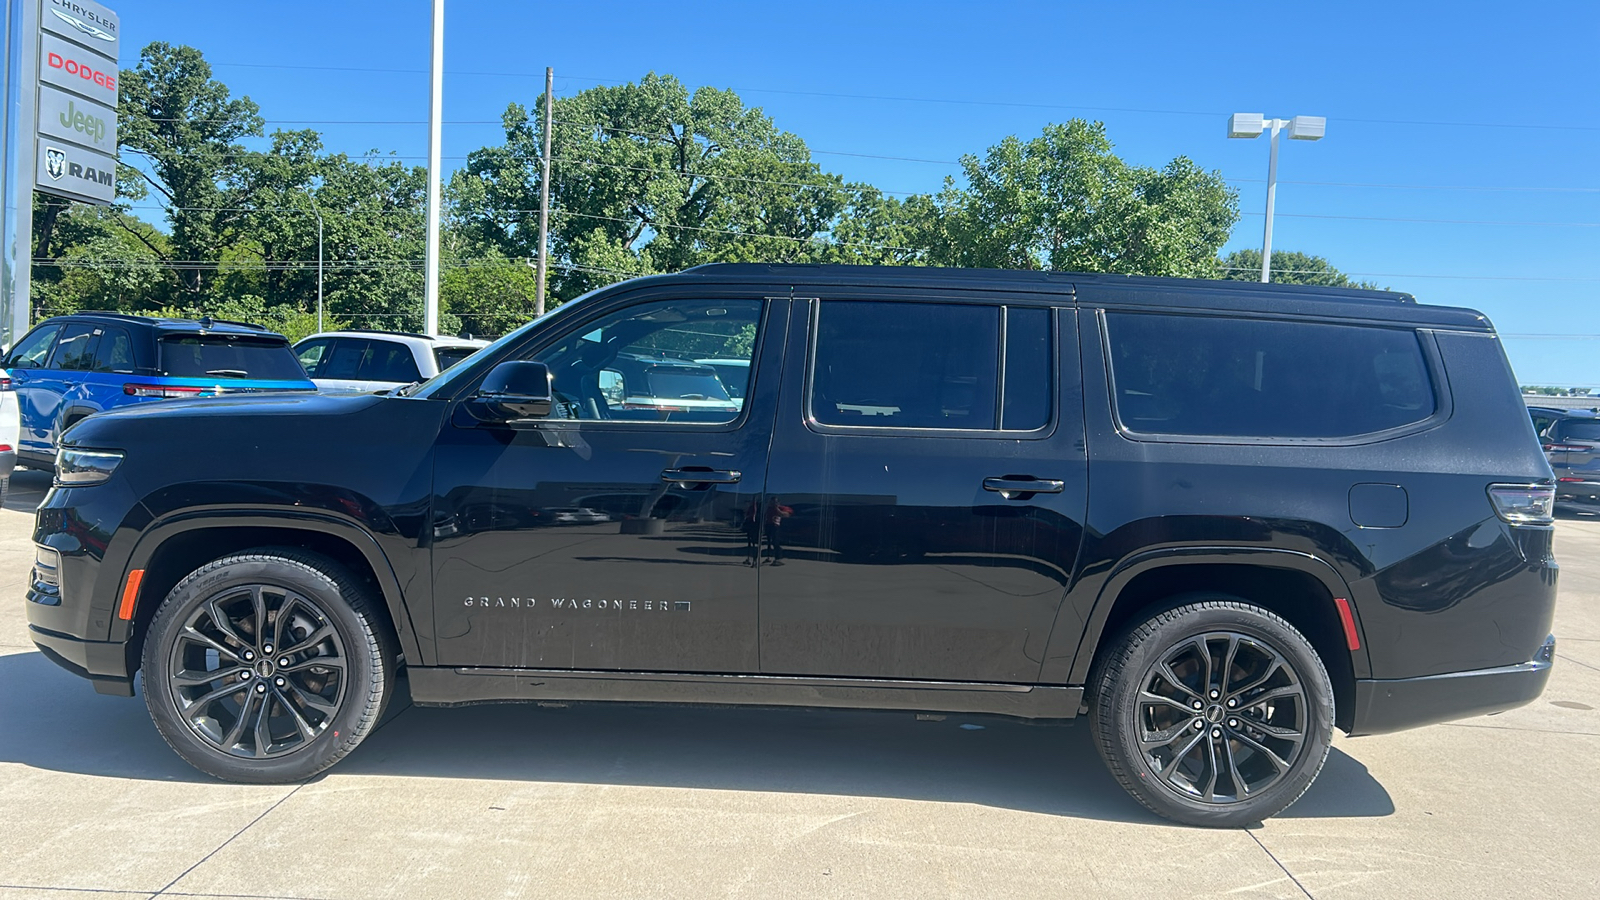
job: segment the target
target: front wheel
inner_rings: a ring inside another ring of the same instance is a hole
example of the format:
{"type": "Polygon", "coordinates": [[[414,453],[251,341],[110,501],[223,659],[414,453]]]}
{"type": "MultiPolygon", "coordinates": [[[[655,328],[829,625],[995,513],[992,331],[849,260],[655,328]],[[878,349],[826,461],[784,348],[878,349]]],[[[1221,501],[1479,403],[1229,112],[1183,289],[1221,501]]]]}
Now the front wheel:
{"type": "Polygon", "coordinates": [[[353,750],[374,727],[387,701],[394,676],[394,652],[375,603],[349,573],[331,560],[293,548],[269,548],[232,555],[208,563],[179,582],[157,610],[142,651],[146,702],[159,732],[179,755],[201,771],[229,781],[279,783],[305,779],[329,767],[353,750]]]}
{"type": "Polygon", "coordinates": [[[1303,635],[1279,616],[1229,596],[1182,597],[1185,603],[1133,627],[1109,651],[1090,681],[1096,697],[1091,721],[1097,747],[1114,776],[1141,803],[1162,816],[1190,825],[1232,827],[1259,822],[1285,809],[1303,794],[1320,770],[1330,749],[1334,714],[1332,685],[1320,658],[1303,635]]]}

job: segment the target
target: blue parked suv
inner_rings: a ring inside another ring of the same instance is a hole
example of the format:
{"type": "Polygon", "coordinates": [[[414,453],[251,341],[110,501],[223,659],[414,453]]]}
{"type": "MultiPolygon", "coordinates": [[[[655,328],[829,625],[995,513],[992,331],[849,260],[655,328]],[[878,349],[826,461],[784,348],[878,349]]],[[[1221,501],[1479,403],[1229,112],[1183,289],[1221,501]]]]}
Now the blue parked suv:
{"type": "Polygon", "coordinates": [[[8,368],[17,394],[21,424],[17,463],[36,468],[53,468],[58,436],[78,420],[96,412],[155,399],[204,397],[239,392],[315,390],[285,337],[253,325],[207,319],[179,320],[100,312],[87,312],[49,318],[24,335],[0,363],[0,368],[8,368]]]}

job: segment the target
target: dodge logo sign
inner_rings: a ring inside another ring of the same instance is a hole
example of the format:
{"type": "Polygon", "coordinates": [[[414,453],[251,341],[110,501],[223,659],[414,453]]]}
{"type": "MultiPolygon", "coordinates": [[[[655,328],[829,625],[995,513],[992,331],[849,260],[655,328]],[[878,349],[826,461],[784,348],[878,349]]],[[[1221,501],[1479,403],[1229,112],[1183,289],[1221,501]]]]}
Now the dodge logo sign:
{"type": "Polygon", "coordinates": [[[66,173],[66,153],[60,149],[53,147],[45,147],[45,166],[47,174],[53,179],[58,180],[66,173]]]}

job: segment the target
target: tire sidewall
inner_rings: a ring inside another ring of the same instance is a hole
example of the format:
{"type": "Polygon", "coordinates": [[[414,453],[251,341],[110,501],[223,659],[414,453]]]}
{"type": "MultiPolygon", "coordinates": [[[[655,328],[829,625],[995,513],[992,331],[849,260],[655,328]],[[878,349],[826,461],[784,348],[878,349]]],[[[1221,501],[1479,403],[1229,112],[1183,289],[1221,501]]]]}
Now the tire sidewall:
{"type": "Polygon", "coordinates": [[[142,656],[147,705],[162,735],[184,759],[203,771],[227,780],[266,783],[298,780],[317,773],[343,756],[361,738],[368,697],[386,678],[381,659],[367,649],[372,646],[371,625],[350,607],[333,576],[301,563],[279,558],[252,555],[216,561],[181,581],[165,599],[152,620],[142,656]],[[262,759],[241,758],[219,750],[196,734],[180,712],[169,679],[170,656],[179,633],[197,607],[226,590],[250,584],[264,584],[291,589],[317,604],[333,626],[345,650],[346,671],[341,704],[330,725],[308,744],[281,757],[262,759]]]}
{"type": "Polygon", "coordinates": [[[1219,827],[1253,824],[1284,810],[1302,795],[1320,771],[1330,749],[1334,715],[1332,686],[1323,663],[1304,636],[1276,615],[1233,602],[1187,605],[1150,621],[1153,626],[1141,639],[1141,629],[1136,628],[1123,639],[1132,643],[1119,676],[1109,688],[1111,727],[1100,745],[1115,752],[1128,777],[1125,786],[1155,812],[1187,823],[1219,827]],[[1184,641],[1210,632],[1232,631],[1259,640],[1281,655],[1294,669],[1306,691],[1307,736],[1287,775],[1257,796],[1229,804],[1209,804],[1186,797],[1168,785],[1150,765],[1139,745],[1138,698],[1148,668],[1184,641]]]}

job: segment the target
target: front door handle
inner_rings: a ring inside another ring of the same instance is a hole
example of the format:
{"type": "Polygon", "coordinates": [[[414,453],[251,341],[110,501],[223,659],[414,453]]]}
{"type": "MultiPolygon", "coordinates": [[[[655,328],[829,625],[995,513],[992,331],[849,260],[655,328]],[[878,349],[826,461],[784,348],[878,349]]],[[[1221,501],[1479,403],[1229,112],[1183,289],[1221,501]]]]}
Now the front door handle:
{"type": "Polygon", "coordinates": [[[1037,493],[1062,493],[1066,484],[1060,479],[1038,479],[1007,476],[1008,477],[989,477],[984,479],[983,486],[985,490],[1000,493],[1003,498],[1025,500],[1037,493]]]}
{"type": "Polygon", "coordinates": [[[664,482],[687,484],[733,484],[741,481],[742,473],[735,470],[715,470],[699,468],[675,468],[662,471],[659,478],[664,482]]]}

